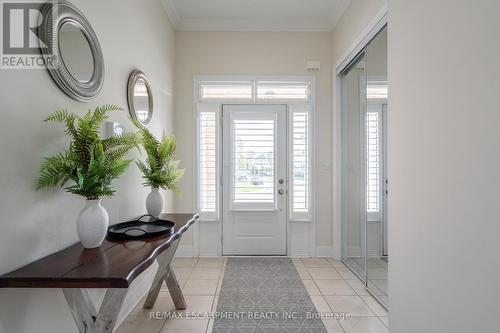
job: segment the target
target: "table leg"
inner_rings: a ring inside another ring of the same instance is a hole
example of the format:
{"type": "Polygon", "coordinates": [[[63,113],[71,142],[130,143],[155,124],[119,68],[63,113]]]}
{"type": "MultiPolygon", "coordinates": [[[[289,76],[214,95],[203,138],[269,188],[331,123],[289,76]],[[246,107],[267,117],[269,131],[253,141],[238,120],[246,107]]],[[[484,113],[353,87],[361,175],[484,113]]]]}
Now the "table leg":
{"type": "Polygon", "coordinates": [[[80,333],[111,333],[115,327],[117,319],[123,304],[128,289],[123,289],[111,288],[107,290],[99,311],[97,312],[89,297],[86,289],[75,289],[63,289],[63,292],[71,311],[76,324],[80,333]]]}
{"type": "Polygon", "coordinates": [[[163,281],[165,281],[177,310],[184,310],[186,306],[182,292],[179,286],[173,269],[170,264],[176,252],[180,239],[180,238],[172,244],[170,248],[157,257],[159,267],[154,279],[153,283],[149,291],[148,295],[144,304],[144,308],[151,309],[154,305],[159,294],[163,281]]]}
{"type": "Polygon", "coordinates": [[[186,305],[185,300],[180,287],[176,278],[173,268],[170,267],[169,273],[166,278],[166,283],[175,306],[177,310],[184,310],[186,309],[186,305]]]}

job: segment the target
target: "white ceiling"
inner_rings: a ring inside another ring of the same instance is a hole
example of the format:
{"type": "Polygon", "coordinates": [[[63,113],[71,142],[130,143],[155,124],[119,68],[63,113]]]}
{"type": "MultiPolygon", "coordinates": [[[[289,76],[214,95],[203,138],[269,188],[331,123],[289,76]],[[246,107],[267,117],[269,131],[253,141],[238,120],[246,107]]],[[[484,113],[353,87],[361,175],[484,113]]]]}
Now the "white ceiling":
{"type": "Polygon", "coordinates": [[[351,0],[161,0],[164,7],[172,24],[177,31],[332,31],[341,16],[349,4],[351,0]]]}

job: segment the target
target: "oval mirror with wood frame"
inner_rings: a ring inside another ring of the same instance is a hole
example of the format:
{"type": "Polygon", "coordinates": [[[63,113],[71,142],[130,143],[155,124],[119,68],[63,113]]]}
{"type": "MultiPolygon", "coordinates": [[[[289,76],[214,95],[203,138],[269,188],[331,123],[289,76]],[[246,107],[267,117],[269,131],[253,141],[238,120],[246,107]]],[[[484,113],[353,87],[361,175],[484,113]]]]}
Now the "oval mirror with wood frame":
{"type": "Polygon", "coordinates": [[[132,117],[140,122],[141,124],[146,125],[150,124],[153,116],[153,98],[151,86],[146,76],[142,71],[134,70],[129,77],[127,90],[129,110],[132,117]]]}

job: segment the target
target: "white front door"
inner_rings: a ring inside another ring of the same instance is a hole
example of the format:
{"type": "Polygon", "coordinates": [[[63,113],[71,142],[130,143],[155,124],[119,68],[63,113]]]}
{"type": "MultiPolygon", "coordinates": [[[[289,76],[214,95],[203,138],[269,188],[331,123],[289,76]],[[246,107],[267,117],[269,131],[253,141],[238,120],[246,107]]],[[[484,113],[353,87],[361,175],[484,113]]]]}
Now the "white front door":
{"type": "Polygon", "coordinates": [[[286,105],[223,105],[223,112],[223,255],[286,255],[286,206],[287,202],[286,179],[287,172],[286,139],[286,105]]]}

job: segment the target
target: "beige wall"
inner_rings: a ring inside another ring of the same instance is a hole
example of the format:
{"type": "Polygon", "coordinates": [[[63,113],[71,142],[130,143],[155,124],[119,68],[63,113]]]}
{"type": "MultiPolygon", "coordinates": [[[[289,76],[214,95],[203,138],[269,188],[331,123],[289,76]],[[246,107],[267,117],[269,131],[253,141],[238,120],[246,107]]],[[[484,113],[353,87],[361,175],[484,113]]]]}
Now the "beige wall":
{"type": "Polygon", "coordinates": [[[500,45],[498,41],[500,2],[496,0],[431,0],[409,1],[389,0],[389,83],[390,87],[388,120],[389,168],[389,239],[390,245],[389,286],[391,309],[389,313],[390,331],[396,333],[430,332],[439,333],[498,332],[500,266],[499,262],[500,244],[499,201],[500,171],[500,116],[498,100],[500,69],[500,45]]]}
{"type": "MultiPolygon", "coordinates": [[[[0,70],[0,108],[2,112],[0,150],[2,154],[0,161],[0,184],[2,191],[0,203],[1,218],[0,247],[0,274],[6,273],[35,260],[77,242],[75,222],[77,213],[83,206],[82,198],[68,194],[60,189],[36,192],[34,188],[39,167],[43,156],[62,150],[68,144],[61,126],[42,123],[42,119],[51,112],[59,108],[65,108],[82,114],[88,109],[104,103],[114,103],[127,107],[126,86],[129,73],[135,68],[141,69],[149,76],[154,92],[156,111],[152,128],[156,134],[173,131],[173,120],[174,34],[163,9],[157,0],[138,1],[134,0],[73,0],[90,21],[99,38],[105,59],[106,78],[103,90],[99,97],[90,103],[77,102],[67,97],[55,84],[45,70],[0,70]]],[[[0,289],[0,333],[45,332],[77,332],[61,290],[12,290],[0,289]]],[[[103,204],[109,213],[111,223],[144,213],[144,201],[148,191],[141,186],[142,180],[134,165],[116,185],[118,192],[116,197],[104,200],[103,204]]],[[[126,112],[114,115],[113,119],[131,129],[126,112]]],[[[166,197],[166,210],[174,209],[171,195],[166,197]]]]}
{"type": "MultiPolygon", "coordinates": [[[[314,134],[316,138],[316,197],[317,201],[316,246],[331,246],[331,94],[331,33],[262,33],[240,32],[176,32],[176,111],[175,122],[176,134],[179,144],[179,157],[188,169],[181,185],[182,195],[176,200],[176,210],[181,211],[191,211],[193,207],[193,155],[194,121],[192,88],[193,76],[198,75],[315,75],[317,96],[315,114],[316,130],[314,134]],[[320,60],[322,67],[320,72],[308,72],[305,67],[307,60],[320,60]]],[[[188,245],[191,241],[187,236],[184,243],[188,245]]]]}

